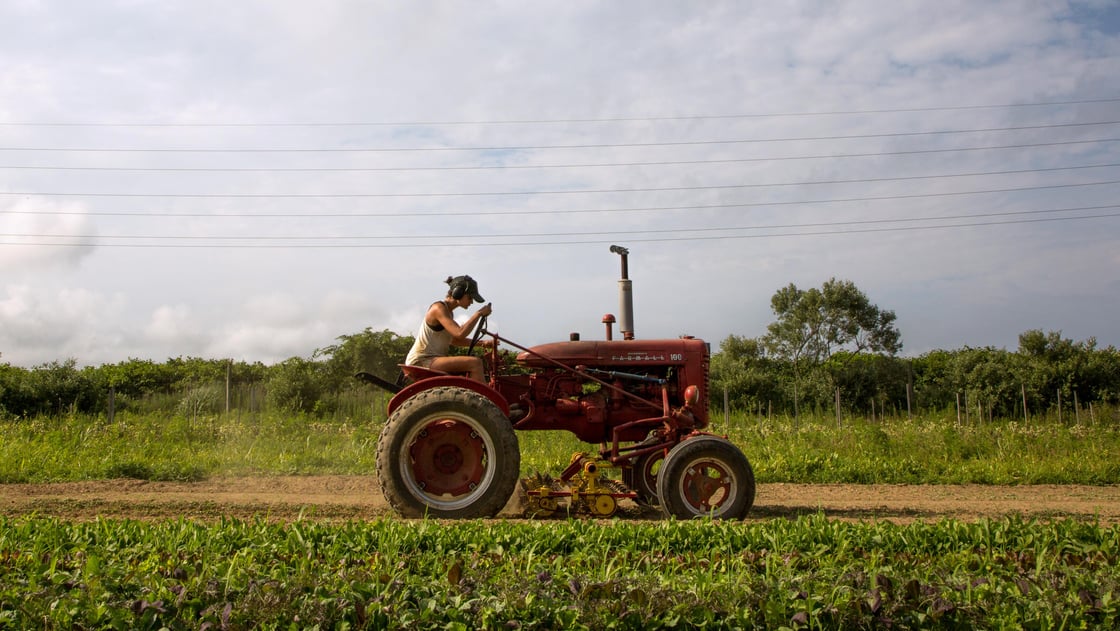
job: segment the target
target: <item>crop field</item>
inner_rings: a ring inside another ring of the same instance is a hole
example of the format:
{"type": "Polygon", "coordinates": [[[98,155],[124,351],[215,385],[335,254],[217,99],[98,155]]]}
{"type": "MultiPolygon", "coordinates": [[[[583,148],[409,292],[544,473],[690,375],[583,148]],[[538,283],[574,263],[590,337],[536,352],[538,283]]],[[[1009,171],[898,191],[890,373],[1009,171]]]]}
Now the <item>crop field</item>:
{"type": "MultiPolygon", "coordinates": [[[[1082,494],[1116,504],[1120,437],[1114,425],[997,422],[959,426],[951,419],[855,421],[736,418],[715,430],[729,435],[750,456],[761,486],[755,512],[744,522],[676,521],[629,515],[603,521],[581,519],[460,521],[401,520],[384,511],[354,514],[337,498],[375,484],[371,448],[379,423],[347,419],[119,417],[114,422],[78,417],[10,421],[0,429],[0,629],[89,629],[402,628],[417,629],[878,628],[1116,628],[1120,623],[1120,520],[1064,508],[1057,500],[1082,494]],[[864,488],[866,507],[841,514],[807,499],[784,511],[779,495],[814,492],[817,498],[864,488]],[[975,518],[947,508],[956,493],[991,488],[975,518]],[[928,511],[890,510],[876,489],[905,491],[911,506],[927,505],[928,511]],[[249,495],[232,510],[221,498],[223,485],[271,490],[271,495],[249,495]],[[154,498],[163,489],[195,494],[161,504],[154,498]],[[100,501],[86,491],[91,488],[130,490],[100,501]],[[319,495],[279,499],[322,482],[319,495]],[[21,493],[34,496],[28,504],[8,500],[21,493]],[[1033,500],[1048,512],[1024,510],[1033,500]]],[[[521,433],[524,471],[557,472],[581,445],[560,435],[521,433]]]]}
{"type": "Polygon", "coordinates": [[[0,521],[0,628],[415,628],[419,629],[878,628],[1114,628],[1120,621],[1120,529],[1064,519],[1045,523],[1015,519],[909,524],[837,522],[814,516],[746,524],[710,522],[455,522],[383,520],[347,523],[227,521],[206,525],[183,520],[66,522],[30,516],[0,521]]]}

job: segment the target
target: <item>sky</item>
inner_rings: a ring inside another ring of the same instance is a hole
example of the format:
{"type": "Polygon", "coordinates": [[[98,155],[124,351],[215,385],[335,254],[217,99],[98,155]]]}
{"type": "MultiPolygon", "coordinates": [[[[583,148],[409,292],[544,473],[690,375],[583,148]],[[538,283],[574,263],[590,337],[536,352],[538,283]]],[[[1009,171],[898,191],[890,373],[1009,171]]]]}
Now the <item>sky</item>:
{"type": "Polygon", "coordinates": [[[1120,2],[1100,0],[753,2],[600,1],[500,2],[225,0],[0,1],[0,210],[0,362],[29,367],[72,359],[80,365],[190,357],[269,363],[303,357],[367,328],[413,335],[427,305],[445,296],[445,277],[469,273],[494,309],[488,328],[522,345],[604,336],[603,314],[618,313],[619,258],[608,246],[628,247],[637,338],[695,336],[717,345],[729,336],[758,337],[775,318],[769,300],[783,286],[818,287],[831,278],[850,280],[878,307],[895,312],[906,356],[967,346],[1017,349],[1019,334],[1033,328],[1120,347],[1120,2]]]}

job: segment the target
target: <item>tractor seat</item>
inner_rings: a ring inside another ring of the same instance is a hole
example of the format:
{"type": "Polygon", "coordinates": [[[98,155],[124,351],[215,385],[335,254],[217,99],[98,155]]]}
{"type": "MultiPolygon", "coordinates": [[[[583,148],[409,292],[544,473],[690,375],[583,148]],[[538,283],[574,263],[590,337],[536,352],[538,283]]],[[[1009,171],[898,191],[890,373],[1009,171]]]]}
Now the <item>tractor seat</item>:
{"type": "Polygon", "coordinates": [[[413,365],[400,364],[399,367],[409,382],[414,382],[434,377],[450,375],[451,373],[413,365]]]}

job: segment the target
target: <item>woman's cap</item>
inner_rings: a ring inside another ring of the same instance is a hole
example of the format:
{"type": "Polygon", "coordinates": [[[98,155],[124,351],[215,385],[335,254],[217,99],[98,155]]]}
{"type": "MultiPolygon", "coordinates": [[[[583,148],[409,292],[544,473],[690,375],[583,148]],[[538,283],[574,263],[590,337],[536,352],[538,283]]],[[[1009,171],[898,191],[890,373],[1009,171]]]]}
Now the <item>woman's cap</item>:
{"type": "Polygon", "coordinates": [[[481,303],[485,301],[479,292],[477,283],[473,278],[468,275],[464,275],[450,279],[451,295],[457,299],[464,295],[469,294],[475,302],[481,303]]]}

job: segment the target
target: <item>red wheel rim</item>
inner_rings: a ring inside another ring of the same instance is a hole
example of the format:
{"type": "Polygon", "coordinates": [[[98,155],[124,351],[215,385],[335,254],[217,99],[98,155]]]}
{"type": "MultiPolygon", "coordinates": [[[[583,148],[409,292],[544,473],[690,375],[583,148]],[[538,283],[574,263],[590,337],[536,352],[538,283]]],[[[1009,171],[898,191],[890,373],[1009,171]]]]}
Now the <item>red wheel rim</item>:
{"type": "Polygon", "coordinates": [[[467,493],[478,487],[486,472],[486,450],[484,441],[470,425],[451,419],[431,423],[418,433],[409,450],[413,473],[416,483],[425,493],[438,496],[449,495],[455,496],[467,493]]]}
{"type": "Polygon", "coordinates": [[[732,498],[733,477],[721,463],[709,461],[695,464],[687,469],[681,480],[681,496],[691,507],[699,513],[706,513],[720,506],[732,498]]]}

